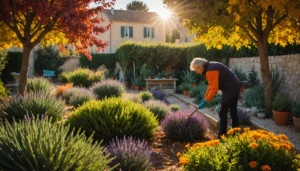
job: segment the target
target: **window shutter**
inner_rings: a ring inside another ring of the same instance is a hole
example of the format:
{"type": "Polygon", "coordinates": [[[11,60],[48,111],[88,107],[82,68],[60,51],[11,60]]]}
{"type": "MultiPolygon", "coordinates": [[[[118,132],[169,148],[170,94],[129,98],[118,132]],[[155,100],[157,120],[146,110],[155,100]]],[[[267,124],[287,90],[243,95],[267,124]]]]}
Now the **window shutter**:
{"type": "Polygon", "coordinates": [[[124,38],[124,33],[125,27],[123,26],[121,26],[121,37],[124,38]]]}
{"type": "Polygon", "coordinates": [[[133,27],[129,27],[129,37],[132,38],[133,36],[133,27]]]}
{"type": "Polygon", "coordinates": [[[151,29],[152,33],[152,40],[155,36],[154,28],[151,29]]]}
{"type": "Polygon", "coordinates": [[[147,38],[147,27],[144,27],[144,38],[147,38]]]}

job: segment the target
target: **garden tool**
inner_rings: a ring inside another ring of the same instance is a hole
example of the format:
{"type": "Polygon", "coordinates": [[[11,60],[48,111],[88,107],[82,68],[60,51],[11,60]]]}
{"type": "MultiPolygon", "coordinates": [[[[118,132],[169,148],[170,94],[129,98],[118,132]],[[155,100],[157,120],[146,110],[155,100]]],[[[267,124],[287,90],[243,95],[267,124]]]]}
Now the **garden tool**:
{"type": "Polygon", "coordinates": [[[196,108],[191,114],[186,116],[186,119],[190,118],[196,111],[198,111],[199,108],[196,108]]]}

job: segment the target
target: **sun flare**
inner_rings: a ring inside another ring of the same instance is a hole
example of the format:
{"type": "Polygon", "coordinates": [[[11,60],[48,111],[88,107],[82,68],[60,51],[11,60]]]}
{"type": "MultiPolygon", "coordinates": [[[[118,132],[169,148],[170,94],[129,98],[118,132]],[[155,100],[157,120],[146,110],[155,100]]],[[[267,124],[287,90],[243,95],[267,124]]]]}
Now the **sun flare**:
{"type": "Polygon", "coordinates": [[[169,19],[169,18],[171,15],[171,11],[169,9],[165,8],[164,8],[162,9],[158,12],[158,13],[161,18],[165,20],[169,19]]]}

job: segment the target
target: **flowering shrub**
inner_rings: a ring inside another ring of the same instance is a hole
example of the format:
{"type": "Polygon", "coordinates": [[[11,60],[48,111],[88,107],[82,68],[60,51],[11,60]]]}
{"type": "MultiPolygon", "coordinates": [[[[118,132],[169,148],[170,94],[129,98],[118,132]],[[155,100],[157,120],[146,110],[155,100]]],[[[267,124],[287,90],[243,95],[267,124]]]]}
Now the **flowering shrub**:
{"type": "Polygon", "coordinates": [[[111,163],[109,164],[112,166],[119,164],[116,169],[121,170],[140,171],[149,170],[152,166],[153,157],[153,153],[151,149],[148,145],[146,141],[135,140],[131,137],[127,138],[124,137],[123,139],[119,139],[117,138],[112,140],[106,148],[106,152],[110,154],[110,157],[115,157],[111,163]]]}
{"type": "Polygon", "coordinates": [[[151,138],[155,130],[158,125],[158,123],[153,113],[152,113],[140,104],[135,103],[129,100],[125,100],[120,98],[109,98],[102,101],[96,101],[92,100],[87,102],[73,111],[68,119],[68,123],[74,128],[84,130],[88,136],[89,135],[94,134],[94,138],[98,140],[104,139],[105,140],[110,140],[116,137],[123,137],[124,135],[128,136],[130,135],[137,138],[151,138]]]}
{"type": "Polygon", "coordinates": [[[124,97],[124,98],[132,101],[138,103],[142,103],[141,97],[139,95],[131,93],[126,93],[124,97]]]}
{"type": "Polygon", "coordinates": [[[85,88],[73,87],[74,88],[70,88],[65,91],[64,91],[62,95],[64,99],[65,99],[68,104],[70,103],[70,101],[71,97],[75,94],[80,94],[80,92],[82,92],[86,90],[85,88]]]}
{"type": "Polygon", "coordinates": [[[112,159],[105,155],[103,155],[104,150],[98,142],[93,142],[92,138],[87,138],[85,135],[72,132],[69,128],[62,123],[52,123],[51,119],[41,119],[43,120],[27,118],[27,119],[17,123],[11,124],[7,122],[0,125],[0,169],[3,170],[69,170],[84,171],[88,170],[91,171],[108,170],[108,164],[112,159]]]}
{"type": "Polygon", "coordinates": [[[171,112],[175,112],[179,110],[180,108],[180,106],[178,105],[173,104],[169,105],[169,108],[173,111],[171,112]]]}
{"type": "Polygon", "coordinates": [[[59,97],[63,96],[63,93],[74,86],[73,85],[72,83],[67,83],[67,84],[57,87],[56,92],[55,93],[57,97],[59,97]]]}
{"type": "Polygon", "coordinates": [[[167,115],[171,113],[171,111],[168,106],[164,103],[158,100],[150,100],[146,102],[145,101],[144,106],[148,109],[153,113],[154,113],[158,120],[160,121],[164,119],[167,115]]]}
{"type": "Polygon", "coordinates": [[[80,89],[80,91],[79,92],[75,92],[70,98],[70,102],[69,100],[70,105],[73,105],[71,106],[77,107],[81,105],[90,100],[96,99],[95,95],[90,91],[86,89],[80,89]]]}
{"type": "Polygon", "coordinates": [[[153,98],[152,92],[151,94],[149,91],[142,91],[144,92],[140,92],[139,95],[141,98],[143,102],[147,101],[153,98]]]}
{"type": "Polygon", "coordinates": [[[101,99],[113,97],[121,97],[125,92],[125,88],[124,84],[116,80],[106,80],[102,81],[93,85],[91,88],[94,94],[97,95],[98,98],[101,99]]]}
{"type": "Polygon", "coordinates": [[[192,113],[193,110],[189,109],[187,110],[180,110],[174,113],[169,115],[162,121],[161,125],[168,138],[172,140],[185,141],[191,141],[203,139],[204,135],[206,132],[208,127],[208,123],[206,119],[201,115],[197,113],[193,114],[192,116],[187,118],[188,114],[192,113]]]}
{"type": "Polygon", "coordinates": [[[222,141],[214,140],[202,143],[197,143],[190,147],[189,146],[188,152],[180,156],[180,163],[184,165],[184,170],[200,170],[204,168],[207,170],[261,170],[266,171],[297,170],[300,166],[300,156],[297,157],[293,150],[293,145],[288,140],[287,136],[283,135],[284,134],[274,135],[273,133],[262,130],[250,130],[249,128],[245,128],[242,134],[240,128],[234,128],[228,131],[229,138],[222,137],[222,141]]]}
{"type": "Polygon", "coordinates": [[[28,79],[26,86],[26,91],[29,92],[39,92],[48,93],[52,94],[54,90],[55,89],[53,84],[47,79],[43,78],[39,78],[35,77],[36,78],[28,79]]]}
{"type": "Polygon", "coordinates": [[[159,100],[167,104],[169,104],[169,103],[165,96],[166,96],[166,93],[160,90],[152,90],[151,92],[154,98],[154,99],[159,100]]]}

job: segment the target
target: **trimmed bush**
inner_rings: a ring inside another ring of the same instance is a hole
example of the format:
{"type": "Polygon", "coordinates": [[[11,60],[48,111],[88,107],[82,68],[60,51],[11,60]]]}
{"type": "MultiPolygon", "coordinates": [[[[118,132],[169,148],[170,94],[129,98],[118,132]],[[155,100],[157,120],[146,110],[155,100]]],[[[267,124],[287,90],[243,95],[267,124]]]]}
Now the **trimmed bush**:
{"type": "Polygon", "coordinates": [[[23,96],[16,96],[8,101],[4,102],[1,106],[2,110],[2,115],[11,122],[15,119],[17,121],[24,119],[26,115],[30,117],[40,118],[45,117],[51,117],[53,122],[54,121],[60,121],[65,113],[65,104],[63,100],[58,99],[54,96],[44,93],[28,93],[27,95],[23,96]]]}
{"type": "Polygon", "coordinates": [[[0,102],[2,102],[7,96],[8,98],[9,92],[5,87],[2,81],[0,81],[0,102]]]}
{"type": "Polygon", "coordinates": [[[203,170],[204,167],[207,170],[265,170],[279,171],[283,170],[296,171],[300,166],[300,156],[297,157],[295,152],[293,150],[293,145],[288,140],[287,136],[280,134],[275,136],[273,133],[262,130],[256,130],[250,131],[249,128],[245,128],[243,133],[238,133],[242,130],[239,128],[235,128],[228,131],[229,138],[223,137],[222,141],[214,140],[202,143],[197,143],[190,147],[187,153],[183,154],[180,158],[180,163],[184,165],[184,170],[203,170]]]}
{"type": "Polygon", "coordinates": [[[180,106],[175,104],[171,104],[170,106],[169,104],[169,108],[170,108],[172,112],[175,112],[179,110],[180,108],[180,106]]]}
{"type": "Polygon", "coordinates": [[[145,138],[147,139],[152,137],[155,130],[158,125],[158,123],[153,113],[152,113],[141,105],[133,102],[129,100],[124,100],[120,98],[111,98],[101,101],[90,101],[79,107],[74,111],[68,119],[68,123],[70,123],[72,127],[79,129],[85,130],[86,134],[89,135],[94,134],[95,139],[99,140],[103,139],[106,140],[110,140],[115,137],[132,136],[138,138],[145,138]]]}
{"type": "Polygon", "coordinates": [[[153,98],[152,92],[151,94],[149,91],[143,91],[139,93],[139,95],[141,98],[143,102],[147,101],[153,98]]]}
{"type": "Polygon", "coordinates": [[[76,134],[68,128],[70,127],[62,125],[64,124],[58,123],[52,124],[52,121],[47,119],[40,120],[28,119],[28,120],[12,124],[5,122],[5,124],[0,126],[0,147],[1,145],[0,154],[0,169],[3,170],[70,170],[87,171],[110,170],[107,165],[112,159],[107,156],[103,155],[104,150],[99,143],[93,142],[92,138],[86,138],[84,134],[76,134]]]}
{"type": "Polygon", "coordinates": [[[68,82],[73,83],[74,86],[78,86],[87,87],[91,86],[92,84],[100,81],[104,79],[104,72],[100,71],[98,71],[94,72],[88,69],[80,68],[79,68],[74,71],[67,73],[63,72],[59,77],[62,82],[68,82]]]}
{"type": "Polygon", "coordinates": [[[98,98],[101,99],[113,97],[122,97],[123,93],[125,93],[125,88],[124,84],[116,80],[106,80],[102,81],[93,85],[91,88],[91,89],[95,95],[97,95],[98,98]]]}
{"type": "Polygon", "coordinates": [[[151,92],[154,98],[154,99],[159,100],[167,104],[169,104],[169,102],[166,98],[166,93],[160,90],[152,90],[151,92]]]}
{"type": "Polygon", "coordinates": [[[132,137],[126,138],[124,137],[123,139],[119,139],[117,138],[112,140],[106,148],[106,152],[111,154],[111,157],[115,157],[111,163],[109,164],[112,166],[119,164],[116,169],[118,170],[143,171],[150,170],[152,166],[153,157],[153,153],[147,142],[143,140],[142,141],[133,139],[132,137]]]}
{"type": "Polygon", "coordinates": [[[40,77],[34,77],[36,78],[28,79],[26,87],[26,91],[29,92],[39,92],[52,94],[53,93],[55,88],[53,84],[47,79],[40,77]]]}
{"type": "Polygon", "coordinates": [[[195,113],[190,117],[186,117],[194,111],[190,109],[187,110],[180,110],[174,113],[169,115],[162,121],[161,125],[168,138],[175,141],[192,141],[199,140],[203,139],[205,134],[207,131],[208,127],[208,123],[206,119],[201,115],[199,113],[195,113]]]}
{"type": "Polygon", "coordinates": [[[164,103],[158,100],[150,100],[146,102],[145,101],[144,106],[148,109],[153,113],[154,113],[158,120],[160,121],[164,119],[167,115],[171,113],[171,111],[168,106],[164,103]]]}
{"type": "Polygon", "coordinates": [[[87,67],[93,70],[97,70],[101,65],[105,65],[108,69],[115,69],[116,59],[115,54],[90,54],[92,55],[92,59],[91,61],[86,58],[85,56],[81,56],[79,60],[80,62],[81,67],[87,67]]]}
{"type": "Polygon", "coordinates": [[[73,87],[74,88],[70,88],[63,92],[63,95],[62,95],[64,99],[65,99],[67,104],[70,104],[70,100],[73,95],[76,94],[81,94],[79,93],[86,90],[85,88],[73,87]]]}
{"type": "Polygon", "coordinates": [[[72,106],[77,107],[81,105],[90,100],[96,99],[95,95],[90,91],[86,89],[81,89],[80,91],[75,93],[70,97],[70,101],[69,102],[72,106]]]}

